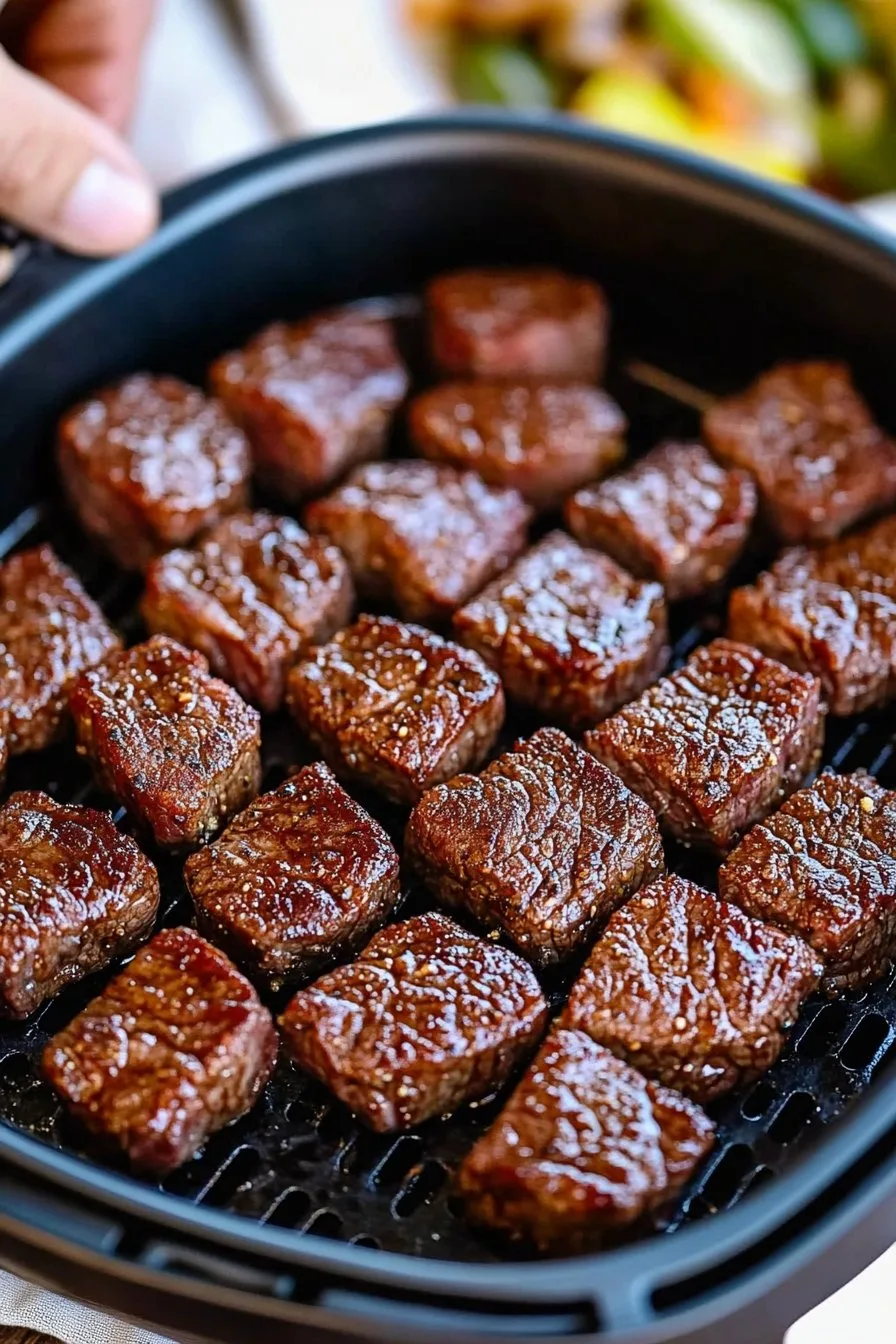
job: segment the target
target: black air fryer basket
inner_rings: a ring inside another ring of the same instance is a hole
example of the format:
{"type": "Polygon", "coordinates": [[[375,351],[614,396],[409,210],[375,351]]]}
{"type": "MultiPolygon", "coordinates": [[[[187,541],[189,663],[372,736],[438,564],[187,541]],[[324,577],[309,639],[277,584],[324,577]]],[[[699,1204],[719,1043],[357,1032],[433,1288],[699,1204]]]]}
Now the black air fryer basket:
{"type": "MultiPolygon", "coordinates": [[[[500,1098],[402,1137],[373,1135],[288,1064],[282,1064],[258,1107],[158,1188],[109,1166],[70,1128],[35,1066],[40,1047],[104,982],[100,976],[61,994],[26,1024],[0,1026],[0,1261],[33,1279],[167,1330],[219,1341],[521,1340],[778,1344],[790,1322],[865,1266],[896,1234],[896,975],[861,994],[809,1002],[778,1065],[750,1091],[717,1104],[718,1147],[676,1206],[638,1237],[568,1261],[531,1261],[467,1227],[453,1199],[451,1177],[459,1159],[500,1108],[500,1098]]],[[[608,290],[615,316],[609,386],[631,418],[633,454],[668,436],[694,436],[700,423],[689,405],[633,376],[633,361],[651,364],[712,394],[734,390],[782,355],[845,357],[885,425],[896,428],[893,370],[896,252],[851,217],[808,196],[756,185],[724,170],[570,125],[467,116],[355,133],[279,150],[174,195],[161,233],[136,255],[100,265],[75,262],[36,246],[0,299],[0,450],[5,471],[0,510],[3,550],[50,538],[129,638],[139,638],[138,585],[89,548],[58,503],[49,452],[56,416],[88,389],[139,367],[167,370],[201,382],[209,359],[272,319],[371,296],[394,302],[403,342],[419,382],[427,375],[413,295],[436,272],[470,263],[548,263],[596,277],[608,290]]],[[[896,715],[885,713],[829,723],[825,761],[843,771],[865,767],[896,788],[896,715]]],[[[102,803],[70,745],[12,763],[7,787],[43,787],[58,798],[102,803]]],[[[676,661],[721,627],[725,599],[672,609],[676,661]]],[[[302,758],[302,745],[288,724],[270,723],[265,732],[268,788],[302,758]]],[[[162,861],[164,922],[191,917],[176,863],[162,861]]],[[[668,846],[669,865],[711,885],[713,866],[668,846]]],[[[757,554],[735,578],[748,576],[765,558],[757,554]]],[[[516,719],[510,736],[532,727],[516,719]]]]}

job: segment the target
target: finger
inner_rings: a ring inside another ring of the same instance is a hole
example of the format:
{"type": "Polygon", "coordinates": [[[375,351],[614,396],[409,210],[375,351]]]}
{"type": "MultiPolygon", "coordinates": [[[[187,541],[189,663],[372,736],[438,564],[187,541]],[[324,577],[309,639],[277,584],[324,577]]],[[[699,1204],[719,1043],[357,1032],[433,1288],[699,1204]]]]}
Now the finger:
{"type": "Polygon", "coordinates": [[[22,61],[29,69],[72,97],[118,130],[123,130],[129,121],[139,83],[140,61],[152,14],[153,0],[53,0],[38,13],[28,28],[22,50],[22,61]]]}
{"type": "Polygon", "coordinates": [[[157,220],[157,200],[146,175],[120,139],[106,126],[74,102],[17,66],[0,50],[0,214],[72,250],[83,254],[100,255],[126,250],[140,242],[153,230],[157,220]]]}

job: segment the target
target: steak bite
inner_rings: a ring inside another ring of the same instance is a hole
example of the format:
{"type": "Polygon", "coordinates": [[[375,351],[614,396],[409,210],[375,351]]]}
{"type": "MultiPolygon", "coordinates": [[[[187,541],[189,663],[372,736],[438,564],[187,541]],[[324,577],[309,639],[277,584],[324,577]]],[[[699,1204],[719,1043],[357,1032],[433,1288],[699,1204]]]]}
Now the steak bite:
{"type": "Polygon", "coordinates": [[[396,461],[359,467],[335,493],[310,505],[305,518],[311,531],[327,533],[345,554],[362,596],[394,601],[404,618],[435,623],[445,621],[453,611],[506,566],[524,548],[530,511],[516,491],[490,488],[476,474],[416,461],[396,461]]]}
{"type": "Polygon", "coordinates": [[[574,986],[561,1025],[581,1031],[645,1074],[704,1104],[726,1092],[750,1082],[774,1063],[806,997],[817,987],[822,969],[820,959],[803,940],[745,915],[743,911],[682,877],[670,876],[643,890],[613,914],[574,986]]]}
{"type": "Polygon", "coordinates": [[[270,1076],[277,1053],[277,1036],[271,1016],[250,984],[220,951],[188,928],[160,931],[70,1025],[51,1039],[43,1054],[43,1072],[76,1119],[103,1142],[122,1151],[135,1169],[163,1176],[191,1158],[211,1134],[248,1112],[270,1076]]]}
{"type": "Polygon", "coordinates": [[[302,730],[310,737],[337,775],[366,784],[399,803],[414,803],[425,789],[483,761],[504,720],[504,698],[500,680],[474,652],[459,647],[422,628],[385,617],[361,616],[358,621],[298,664],[290,673],[287,697],[289,708],[302,730]]]}
{"type": "Polygon", "coordinates": [[[61,420],[57,455],[63,482],[83,528],[106,547],[125,569],[139,569],[164,550],[189,543],[200,531],[246,504],[250,453],[244,434],[229,419],[218,401],[208,399],[202,392],[172,377],[138,374],[76,406],[61,420]]]}
{"type": "Polygon", "coordinates": [[[670,833],[683,842],[723,852],[733,847],[746,829],[776,807],[816,769],[821,755],[825,714],[817,678],[793,672],[752,648],[719,638],[694,652],[683,667],[648,689],[644,694],[585,736],[585,746],[652,806],[670,833]]]}
{"type": "Polygon", "coordinates": [[[474,649],[500,674],[507,694],[518,703],[534,707],[548,717],[577,728],[597,722],[645,689],[663,670],[668,660],[666,605],[660,585],[636,580],[605,555],[583,549],[563,532],[552,532],[514,564],[454,616],[454,632],[461,642],[474,649]]]}
{"type": "Polygon", "coordinates": [[[209,532],[194,551],[174,550],[150,564],[141,610],[150,631],[167,634],[205,654],[215,673],[230,681],[242,695],[268,713],[275,711],[282,701],[287,670],[309,646],[326,640],[350,619],[354,591],[347,564],[338,549],[321,538],[309,536],[295,521],[258,512],[234,515],[209,532]]]}
{"type": "Polygon", "coordinates": [[[429,283],[427,296],[432,352],[436,362],[447,374],[477,378],[598,381],[604,369],[610,315],[603,292],[591,281],[546,269],[471,269],[443,275],[429,283]]]}
{"type": "Polygon", "coordinates": [[[842,363],[808,362],[777,365],[740,395],[721,400],[706,413],[703,433],[710,448],[723,463],[748,470],[755,478],[764,513],[777,534],[786,542],[816,541],[835,537],[870,513],[881,511],[896,501],[896,446],[876,423],[853,383],[849,368],[842,363]]]}
{"type": "Polygon", "coordinates": [[[9,750],[13,754],[41,750],[60,738],[68,725],[68,694],[75,680],[84,671],[100,664],[120,648],[120,642],[95,602],[88,596],[75,574],[59,560],[48,544],[12,556],[0,568],[0,705],[5,719],[9,750]]]}
{"type": "Polygon", "coordinates": [[[631,1223],[673,1197],[692,1175],[714,1143],[714,1127],[703,1111],[678,1093],[649,1081],[579,1031],[554,1029],[491,1129],[472,1148],[459,1170],[458,1184],[469,1217],[477,1223],[533,1242],[543,1252],[570,1253],[588,1248],[604,1230],[631,1223]]]}
{"type": "Polygon", "coordinates": [[[24,1018],[64,987],[103,967],[112,959],[130,953],[149,935],[157,913],[160,895],[157,871],[132,840],[118,831],[107,814],[83,806],[59,804],[42,792],[17,792],[0,809],[0,1017],[24,1018]]]}
{"type": "Polygon", "coordinates": [[[544,510],[557,509],[567,494],[584,483],[602,476],[622,459],[627,421],[618,405],[600,389],[582,384],[527,384],[477,381],[444,384],[420,395],[411,405],[409,416],[412,441],[425,458],[460,469],[474,470],[490,485],[515,488],[535,507],[544,510]]]}
{"type": "Polygon", "coordinates": [[[858,534],[815,550],[801,547],[788,549],[753,585],[735,590],[730,599],[728,628],[731,637],[751,644],[795,669],[819,676],[831,714],[849,715],[886,702],[896,693],[896,517],[890,516],[858,534]]]}
{"type": "Polygon", "coordinates": [[[441,902],[468,910],[490,930],[501,930],[537,967],[555,963],[590,941],[600,921],[645,883],[652,881],[665,870],[658,825],[650,809],[621,782],[557,729],[545,727],[491,764],[480,776],[462,775],[426,793],[412,814],[407,829],[405,856],[410,867],[441,902]]]}
{"type": "Polygon", "coordinates": [[[354,465],[382,455],[394,411],[407,394],[409,379],[394,342],[391,324],[361,311],[335,310],[292,324],[276,323],[255,336],[244,348],[219,358],[209,370],[212,386],[251,441],[256,472],[261,480],[286,500],[296,500],[324,490],[354,465]]]}
{"type": "Polygon", "coordinates": [[[439,914],[429,913],[390,927],[377,934],[357,960],[328,974],[293,998],[280,1022],[287,1047],[299,1064],[323,1082],[375,1131],[406,1130],[489,1094],[505,1082],[518,1062],[537,1044],[547,1018],[547,1006],[531,968],[511,952],[476,937],[439,914]]]}
{"type": "Polygon", "coordinates": [[[825,961],[824,990],[830,994],[849,988],[860,988],[881,976],[896,953],[896,794],[882,787],[868,774],[861,772],[847,776],[824,773],[811,786],[793,795],[780,810],[750,831],[719,871],[720,893],[755,917],[765,919],[804,938],[825,961]]]}
{"type": "Polygon", "coordinates": [[[325,764],[305,766],[274,792],[261,796],[233,820],[218,840],[189,858],[185,867],[185,881],[195,904],[200,927],[247,971],[276,987],[318,971],[327,962],[357,951],[389,914],[400,896],[399,858],[386,832],[341,787],[325,764]]]}
{"type": "Polygon", "coordinates": [[[260,717],[228,686],[209,675],[207,659],[164,636],[155,637],[116,656],[105,668],[85,673],[75,685],[70,702],[81,752],[89,757],[99,785],[115,796],[162,847],[193,847],[209,840],[226,820],[255,797],[260,783],[260,717]]]}
{"type": "Polygon", "coordinates": [[[724,578],[744,548],[756,507],[756,487],[745,471],[720,467],[700,443],[663,443],[623,473],[580,490],[566,503],[566,522],[581,543],[606,551],[633,573],[662,582],[670,601],[700,595],[724,578]]]}

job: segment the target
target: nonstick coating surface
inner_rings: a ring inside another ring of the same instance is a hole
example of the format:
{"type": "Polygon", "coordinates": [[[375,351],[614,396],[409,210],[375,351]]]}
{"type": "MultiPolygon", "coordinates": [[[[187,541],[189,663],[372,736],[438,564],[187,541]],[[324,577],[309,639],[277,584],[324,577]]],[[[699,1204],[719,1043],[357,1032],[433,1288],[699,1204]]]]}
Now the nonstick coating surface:
{"type": "MultiPolygon", "coordinates": [[[[469,1229],[452,1194],[452,1173],[474,1140],[500,1110],[502,1095],[402,1137],[372,1135],[322,1089],[282,1061],[257,1108],[242,1121],[215,1136],[201,1155],[165,1181],[162,1189],[179,1198],[299,1232],[438,1259],[491,1262],[524,1252],[469,1229]]],[[[719,1134],[715,1151],[681,1199],[638,1236],[666,1233],[738,1203],[789,1166],[896,1057],[896,973],[861,994],[849,994],[831,1004],[817,996],[808,1003],[778,1064],[746,1093],[727,1098],[711,1109],[719,1134]]],[[[101,1164],[106,1160],[74,1130],[36,1068],[42,1045],[99,990],[116,967],[62,993],[24,1025],[0,1024],[0,1117],[45,1142],[101,1164]]],[[[57,500],[49,500],[20,518],[7,532],[7,549],[49,539],[75,568],[130,643],[143,636],[136,608],[140,582],[121,574],[89,547],[57,500]]],[[[671,397],[643,386],[627,374],[629,360],[642,352],[616,345],[608,384],[631,418],[631,456],[637,456],[663,437],[694,436],[699,424],[696,413],[671,397]]],[[[844,772],[866,767],[886,785],[896,786],[892,711],[828,723],[824,763],[844,772]]],[[[87,768],[69,743],[46,754],[13,760],[6,788],[44,788],[59,799],[108,806],[91,782],[87,768]]],[[[722,627],[725,593],[708,602],[672,608],[674,666],[722,627]]],[[[291,768],[312,758],[291,723],[279,718],[264,723],[265,789],[275,787],[291,768]]],[[[175,862],[155,854],[163,880],[162,924],[188,923],[193,913],[175,862]]],[[[668,867],[715,889],[716,864],[667,841],[668,867]]],[[[408,315],[400,320],[405,350],[421,381],[426,378],[418,317],[408,315]]],[[[357,795],[400,841],[405,815],[385,810],[379,799],[357,795]]],[[[543,980],[553,1004],[560,1006],[576,965],[543,980]]],[[[511,714],[497,749],[537,726],[534,720],[511,714]]],[[[760,544],[734,575],[735,583],[749,579],[769,557],[760,544]]],[[[405,890],[402,915],[428,907],[420,890],[405,890]]],[[[720,391],[709,366],[700,380],[706,392],[720,391]]],[[[400,423],[392,445],[397,456],[407,451],[400,423]]]]}

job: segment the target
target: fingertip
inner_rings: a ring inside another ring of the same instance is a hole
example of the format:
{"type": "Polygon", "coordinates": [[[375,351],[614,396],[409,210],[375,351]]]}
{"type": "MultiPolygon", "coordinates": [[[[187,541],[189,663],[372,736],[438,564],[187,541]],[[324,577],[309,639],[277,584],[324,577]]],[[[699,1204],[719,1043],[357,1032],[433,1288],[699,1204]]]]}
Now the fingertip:
{"type": "Polygon", "coordinates": [[[133,248],[150,236],[158,224],[159,205],[156,193],[142,174],[126,172],[106,159],[98,157],[90,161],[79,175],[60,208],[58,222],[58,241],[71,250],[86,255],[110,255],[133,248]]]}

